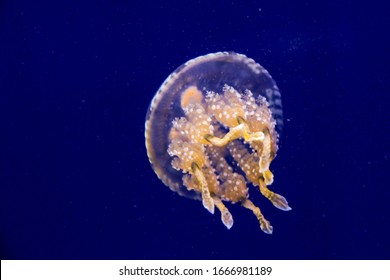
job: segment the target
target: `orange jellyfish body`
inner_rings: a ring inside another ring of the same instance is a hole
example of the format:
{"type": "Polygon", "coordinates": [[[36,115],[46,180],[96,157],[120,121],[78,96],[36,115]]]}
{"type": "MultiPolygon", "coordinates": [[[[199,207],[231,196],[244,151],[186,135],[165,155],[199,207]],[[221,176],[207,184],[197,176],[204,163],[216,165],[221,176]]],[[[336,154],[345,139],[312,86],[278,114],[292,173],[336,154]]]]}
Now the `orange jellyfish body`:
{"type": "Polygon", "coordinates": [[[253,212],[260,224],[261,230],[271,234],[273,229],[260,210],[249,198],[248,183],[260,190],[261,194],[271,201],[274,206],[282,210],[291,210],[285,198],[271,191],[268,187],[273,181],[273,175],[269,169],[270,164],[275,157],[278,147],[278,135],[283,125],[281,96],[276,84],[267,71],[253,60],[243,55],[230,52],[220,52],[198,57],[187,62],[174,71],[165,81],[155,95],[147,112],[145,133],[147,153],[152,166],[158,177],[172,190],[186,197],[201,200],[205,208],[213,214],[215,206],[220,210],[222,221],[227,228],[233,227],[233,217],[223,202],[239,203],[253,212]]]}

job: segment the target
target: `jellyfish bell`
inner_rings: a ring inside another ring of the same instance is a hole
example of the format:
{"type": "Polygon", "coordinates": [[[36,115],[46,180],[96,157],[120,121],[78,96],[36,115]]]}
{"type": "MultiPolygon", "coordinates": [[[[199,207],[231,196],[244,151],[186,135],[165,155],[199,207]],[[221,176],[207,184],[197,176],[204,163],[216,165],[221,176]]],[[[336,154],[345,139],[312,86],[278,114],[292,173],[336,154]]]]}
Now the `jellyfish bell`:
{"type": "Polygon", "coordinates": [[[243,55],[231,52],[220,52],[198,57],[187,62],[174,71],[163,83],[153,98],[146,115],[145,133],[147,153],[152,166],[157,175],[165,185],[182,196],[201,200],[205,208],[213,214],[215,206],[220,210],[222,221],[227,228],[232,228],[233,218],[223,201],[238,203],[252,211],[259,221],[261,229],[267,233],[272,233],[272,226],[264,217],[260,210],[249,198],[248,184],[258,187],[262,195],[269,199],[278,209],[291,210],[284,197],[271,191],[268,187],[273,181],[273,175],[268,168],[276,155],[278,147],[278,136],[283,126],[283,118],[281,96],[276,83],[265,69],[253,60],[243,55]]]}

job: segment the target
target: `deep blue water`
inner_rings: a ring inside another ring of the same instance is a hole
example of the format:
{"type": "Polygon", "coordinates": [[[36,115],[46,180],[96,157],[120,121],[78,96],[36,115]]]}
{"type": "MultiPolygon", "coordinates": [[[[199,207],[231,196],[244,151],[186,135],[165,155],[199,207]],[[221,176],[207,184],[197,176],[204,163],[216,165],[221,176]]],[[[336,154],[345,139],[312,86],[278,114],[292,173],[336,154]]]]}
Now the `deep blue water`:
{"type": "Polygon", "coordinates": [[[390,259],[389,175],[390,170],[389,55],[390,40],[386,2],[365,4],[352,1],[180,1],[96,1],[92,3],[65,1],[0,1],[0,259],[390,259]],[[273,235],[263,234],[253,214],[237,205],[229,206],[236,222],[230,231],[220,221],[219,212],[212,216],[198,202],[179,197],[160,182],[150,167],[144,143],[144,124],[147,107],[159,86],[174,69],[191,58],[216,51],[233,51],[247,55],[263,65],[277,82],[282,94],[285,124],[278,155],[271,168],[275,175],[274,189],[286,196],[293,210],[289,212],[278,211],[252,188],[251,196],[275,228],[273,235]]]}

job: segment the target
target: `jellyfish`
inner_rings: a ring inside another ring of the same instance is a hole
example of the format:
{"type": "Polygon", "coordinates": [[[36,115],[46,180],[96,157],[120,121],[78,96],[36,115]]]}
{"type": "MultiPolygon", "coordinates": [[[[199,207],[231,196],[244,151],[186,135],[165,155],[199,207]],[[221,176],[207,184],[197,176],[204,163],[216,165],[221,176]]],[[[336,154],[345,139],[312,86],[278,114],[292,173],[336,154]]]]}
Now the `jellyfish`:
{"type": "Polygon", "coordinates": [[[273,228],[260,209],[250,198],[248,185],[254,187],[277,208],[286,211],[291,210],[286,199],[268,188],[275,180],[269,164],[275,159],[278,148],[278,138],[283,126],[283,112],[279,89],[267,70],[253,60],[244,55],[231,52],[218,52],[198,57],[187,62],[175,70],[163,83],[153,98],[147,112],[145,127],[146,148],[150,163],[160,180],[173,191],[185,197],[200,200],[204,208],[213,214],[216,207],[219,210],[223,224],[229,229],[233,226],[233,217],[225,203],[238,203],[252,212],[257,219],[263,232],[272,234],[273,228]]]}

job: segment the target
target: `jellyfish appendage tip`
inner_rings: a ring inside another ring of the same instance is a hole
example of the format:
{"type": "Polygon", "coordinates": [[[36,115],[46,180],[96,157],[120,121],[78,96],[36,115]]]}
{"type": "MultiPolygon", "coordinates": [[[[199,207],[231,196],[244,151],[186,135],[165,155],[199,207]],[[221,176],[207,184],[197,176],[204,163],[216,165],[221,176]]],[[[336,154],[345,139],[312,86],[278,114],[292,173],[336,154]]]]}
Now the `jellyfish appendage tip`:
{"type": "Polygon", "coordinates": [[[242,206],[250,210],[251,210],[258,220],[260,224],[260,227],[262,231],[268,234],[272,234],[273,230],[273,228],[269,221],[265,219],[265,218],[261,212],[260,208],[254,205],[253,202],[248,199],[247,199],[243,201],[242,202],[242,206]]]}
{"type": "Polygon", "coordinates": [[[202,195],[202,201],[204,208],[208,210],[211,214],[214,214],[214,203],[209,196],[205,195],[202,195]]]}
{"type": "Polygon", "coordinates": [[[211,197],[210,192],[208,188],[207,183],[205,176],[201,170],[199,166],[199,165],[194,162],[191,164],[191,168],[194,175],[199,183],[199,186],[201,190],[202,196],[202,201],[204,208],[205,208],[212,214],[214,214],[214,202],[212,198],[211,197]]]}
{"type": "Polygon", "coordinates": [[[262,223],[261,222],[260,227],[261,229],[264,233],[271,234],[273,233],[273,228],[271,224],[267,221],[266,221],[262,223]]]}
{"type": "Polygon", "coordinates": [[[221,218],[222,222],[226,227],[228,229],[230,229],[233,225],[234,222],[231,214],[227,208],[223,203],[220,198],[216,196],[212,196],[215,206],[220,210],[221,214],[221,218]]]}
{"type": "Polygon", "coordinates": [[[227,212],[221,213],[221,219],[223,223],[226,227],[227,229],[231,229],[233,225],[234,221],[233,222],[233,218],[229,211],[225,211],[227,212]]]}
{"type": "Polygon", "coordinates": [[[285,211],[289,211],[293,209],[288,205],[288,204],[287,200],[282,196],[278,194],[274,193],[273,198],[271,201],[275,207],[279,209],[285,211]]]}
{"type": "Polygon", "coordinates": [[[268,189],[265,183],[265,179],[264,177],[260,177],[259,180],[259,185],[260,191],[264,197],[265,197],[270,200],[273,205],[277,208],[284,211],[289,211],[293,209],[288,205],[288,204],[287,200],[282,196],[268,189]]]}
{"type": "Polygon", "coordinates": [[[269,197],[267,197],[275,207],[279,209],[285,211],[289,211],[293,209],[288,205],[288,204],[287,200],[282,196],[276,193],[269,191],[269,192],[273,194],[269,197]]]}

